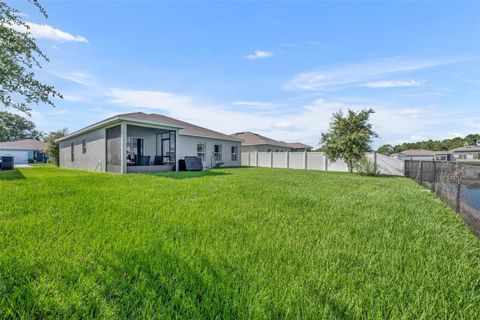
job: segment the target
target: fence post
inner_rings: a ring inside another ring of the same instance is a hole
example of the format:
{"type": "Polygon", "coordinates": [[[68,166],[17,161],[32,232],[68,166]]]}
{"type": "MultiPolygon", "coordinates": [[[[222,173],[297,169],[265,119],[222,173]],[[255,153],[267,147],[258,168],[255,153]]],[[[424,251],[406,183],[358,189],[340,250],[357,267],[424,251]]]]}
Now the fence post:
{"type": "Polygon", "coordinates": [[[289,166],[289,151],[286,151],[286,167],[288,170],[289,166]]]}
{"type": "Polygon", "coordinates": [[[324,154],[325,162],[325,169],[324,167],[325,171],[328,171],[328,158],[326,154],[324,154]]]}
{"type": "Polygon", "coordinates": [[[375,151],[373,151],[374,168],[375,174],[377,171],[377,152],[375,151]]]}
{"type": "Polygon", "coordinates": [[[273,168],[273,152],[270,152],[270,167],[273,168]]]}
{"type": "Polygon", "coordinates": [[[304,151],[304,169],[307,170],[307,151],[304,151]]]}
{"type": "Polygon", "coordinates": [[[255,163],[258,168],[258,158],[259,160],[258,155],[258,151],[256,151],[255,154],[255,159],[256,157],[255,163]]]}
{"type": "Polygon", "coordinates": [[[460,204],[461,194],[460,196],[461,190],[461,186],[460,179],[457,179],[456,190],[456,212],[459,213],[460,213],[460,204]]]}
{"type": "Polygon", "coordinates": [[[436,193],[436,162],[434,158],[433,163],[433,179],[432,192],[436,193]]]}
{"type": "Polygon", "coordinates": [[[248,152],[248,164],[249,168],[251,165],[251,154],[252,153],[248,152]]]}
{"type": "Polygon", "coordinates": [[[420,174],[420,183],[424,184],[423,183],[423,162],[424,161],[420,160],[419,168],[420,174]]]}

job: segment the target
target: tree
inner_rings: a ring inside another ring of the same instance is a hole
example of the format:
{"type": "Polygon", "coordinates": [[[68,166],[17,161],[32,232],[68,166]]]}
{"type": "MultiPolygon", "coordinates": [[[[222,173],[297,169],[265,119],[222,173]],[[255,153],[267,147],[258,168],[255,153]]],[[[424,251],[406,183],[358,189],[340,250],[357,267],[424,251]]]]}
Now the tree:
{"type": "Polygon", "coordinates": [[[370,115],[374,113],[374,109],[367,109],[356,112],[349,109],[345,117],[342,111],[333,114],[332,121],[330,124],[330,130],[326,133],[322,133],[321,138],[321,149],[332,162],[342,158],[348,165],[350,172],[352,172],[354,164],[365,157],[365,153],[371,150],[370,145],[372,138],[379,136],[372,130],[372,126],[369,122],[370,115]]]}
{"type": "Polygon", "coordinates": [[[46,152],[50,160],[51,159],[58,167],[59,163],[59,143],[56,142],[56,140],[65,136],[68,134],[68,130],[69,129],[65,128],[64,129],[56,131],[51,132],[47,135],[45,140],[46,144],[46,152]]]}
{"type": "Polygon", "coordinates": [[[377,149],[377,152],[381,154],[389,156],[394,153],[394,148],[393,146],[389,144],[384,144],[386,145],[383,145],[377,149]]]}
{"type": "MultiPolygon", "coordinates": [[[[7,108],[14,108],[19,110],[28,114],[31,109],[28,105],[34,103],[45,103],[54,106],[52,99],[57,96],[62,98],[62,95],[55,90],[53,86],[46,85],[37,80],[33,71],[34,68],[41,68],[40,60],[47,61],[49,60],[37,45],[34,38],[31,37],[28,24],[24,22],[21,13],[17,10],[9,6],[4,2],[0,0],[0,104],[7,108]]],[[[46,13],[37,0],[29,0],[31,1],[47,19],[46,13]]]]}
{"type": "Polygon", "coordinates": [[[14,141],[26,139],[42,140],[43,133],[37,130],[33,122],[19,115],[6,112],[0,112],[0,141],[14,141]]]}

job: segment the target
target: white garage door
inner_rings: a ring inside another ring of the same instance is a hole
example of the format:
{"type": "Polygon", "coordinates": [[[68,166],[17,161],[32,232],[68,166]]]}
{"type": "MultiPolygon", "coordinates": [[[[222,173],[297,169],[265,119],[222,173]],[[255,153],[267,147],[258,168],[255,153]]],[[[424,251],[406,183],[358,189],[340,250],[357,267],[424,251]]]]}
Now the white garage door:
{"type": "Polygon", "coordinates": [[[28,151],[18,150],[0,150],[0,156],[13,156],[14,158],[14,163],[17,164],[28,164],[28,151]]]}

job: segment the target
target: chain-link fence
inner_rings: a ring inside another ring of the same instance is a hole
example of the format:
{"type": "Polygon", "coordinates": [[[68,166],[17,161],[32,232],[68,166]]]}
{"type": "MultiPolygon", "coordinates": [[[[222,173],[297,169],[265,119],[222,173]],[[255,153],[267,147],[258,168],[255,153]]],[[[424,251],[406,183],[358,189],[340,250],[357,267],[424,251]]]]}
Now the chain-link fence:
{"type": "Polygon", "coordinates": [[[428,188],[456,210],[473,230],[476,235],[480,237],[480,162],[464,162],[426,161],[406,160],[404,171],[405,176],[413,179],[428,188]]]}

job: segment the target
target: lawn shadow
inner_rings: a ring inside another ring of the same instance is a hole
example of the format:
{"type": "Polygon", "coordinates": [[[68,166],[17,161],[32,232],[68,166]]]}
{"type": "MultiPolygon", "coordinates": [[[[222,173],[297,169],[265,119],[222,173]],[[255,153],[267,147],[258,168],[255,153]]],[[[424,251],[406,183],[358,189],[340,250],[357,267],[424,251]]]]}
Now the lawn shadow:
{"type": "Polygon", "coordinates": [[[181,180],[186,179],[199,178],[213,176],[218,176],[229,175],[230,173],[209,170],[207,171],[187,171],[175,172],[155,173],[150,175],[172,179],[181,180]]]}
{"type": "Polygon", "coordinates": [[[0,171],[0,181],[3,180],[15,180],[26,179],[24,175],[17,169],[13,169],[15,170],[6,170],[0,171]]]}

